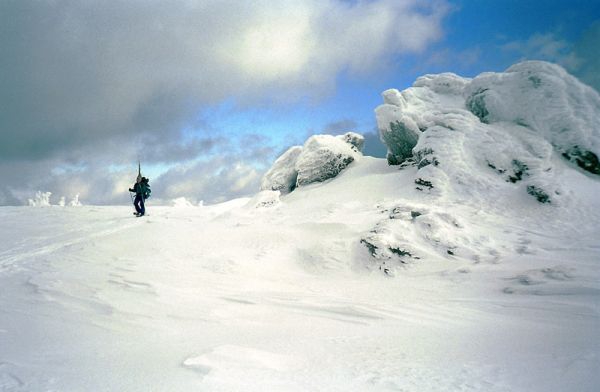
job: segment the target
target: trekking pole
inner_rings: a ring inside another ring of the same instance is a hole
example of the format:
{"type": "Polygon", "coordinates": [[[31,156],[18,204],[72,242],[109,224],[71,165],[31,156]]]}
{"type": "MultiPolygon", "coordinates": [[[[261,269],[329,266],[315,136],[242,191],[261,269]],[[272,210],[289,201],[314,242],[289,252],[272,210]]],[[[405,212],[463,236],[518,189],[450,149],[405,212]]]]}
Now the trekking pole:
{"type": "MultiPolygon", "coordinates": [[[[135,205],[133,197],[131,192],[129,191],[130,196],[132,204],[134,207],[135,210],[135,205]]],[[[136,211],[137,213],[137,210],[136,211]]]]}

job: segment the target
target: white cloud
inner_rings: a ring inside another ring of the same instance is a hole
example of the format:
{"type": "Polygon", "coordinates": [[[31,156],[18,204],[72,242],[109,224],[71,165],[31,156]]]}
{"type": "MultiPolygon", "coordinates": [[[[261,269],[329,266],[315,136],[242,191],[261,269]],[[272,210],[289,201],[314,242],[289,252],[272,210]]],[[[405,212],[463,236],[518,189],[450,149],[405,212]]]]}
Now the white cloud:
{"type": "Polygon", "coordinates": [[[156,179],[153,186],[153,195],[156,190],[156,197],[162,201],[184,197],[195,204],[201,201],[209,203],[221,202],[233,198],[251,195],[257,192],[262,173],[253,166],[241,161],[236,161],[234,156],[224,156],[198,162],[192,165],[176,167],[168,171],[156,179]]]}
{"type": "Polygon", "coordinates": [[[568,41],[558,38],[552,33],[537,33],[524,40],[520,40],[512,41],[501,46],[504,51],[515,52],[524,59],[539,60],[544,60],[557,63],[568,69],[573,70],[578,68],[580,61],[574,53],[572,46],[568,41]]]}
{"type": "Polygon", "coordinates": [[[595,22],[582,32],[581,37],[577,40],[573,42],[568,41],[559,37],[553,33],[537,33],[524,40],[518,40],[509,42],[501,46],[501,49],[507,52],[515,53],[523,59],[533,59],[551,61],[559,64],[586,83],[600,91],[600,74],[597,67],[600,63],[600,22],[595,22]]]}

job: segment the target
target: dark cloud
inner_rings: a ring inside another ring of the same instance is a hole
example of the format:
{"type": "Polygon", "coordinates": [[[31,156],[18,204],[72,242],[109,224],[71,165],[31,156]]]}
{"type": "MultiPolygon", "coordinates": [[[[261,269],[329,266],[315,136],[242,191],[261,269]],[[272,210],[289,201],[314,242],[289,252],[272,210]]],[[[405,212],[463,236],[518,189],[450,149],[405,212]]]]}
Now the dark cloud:
{"type": "Polygon", "coordinates": [[[370,132],[362,132],[358,129],[358,125],[354,120],[348,119],[345,119],[333,122],[326,125],[323,129],[324,134],[339,135],[350,131],[359,133],[363,135],[365,139],[365,144],[363,150],[364,155],[372,156],[381,158],[386,156],[387,152],[387,147],[383,144],[379,138],[377,129],[370,132]]]}
{"type": "Polygon", "coordinates": [[[348,119],[345,119],[333,122],[326,125],[323,129],[323,133],[327,134],[336,135],[342,134],[351,131],[355,132],[357,128],[357,124],[354,120],[348,119]]]}
{"type": "Polygon", "coordinates": [[[144,159],[144,161],[156,163],[167,163],[184,162],[214,153],[217,149],[228,146],[227,140],[223,137],[214,137],[194,138],[187,140],[161,138],[156,135],[151,135],[147,137],[136,138],[139,142],[136,156],[144,159]]]}
{"type": "Polygon", "coordinates": [[[387,148],[381,141],[377,130],[362,134],[365,138],[365,144],[363,150],[363,154],[366,155],[375,157],[382,158],[386,157],[387,153],[387,148]]]}

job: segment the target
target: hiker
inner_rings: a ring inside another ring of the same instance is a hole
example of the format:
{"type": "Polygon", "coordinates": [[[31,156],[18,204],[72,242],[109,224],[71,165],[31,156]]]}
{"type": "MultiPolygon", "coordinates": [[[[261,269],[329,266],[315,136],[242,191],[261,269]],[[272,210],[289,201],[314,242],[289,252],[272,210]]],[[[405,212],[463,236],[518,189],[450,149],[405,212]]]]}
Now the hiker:
{"type": "Polygon", "coordinates": [[[149,181],[146,177],[142,177],[141,174],[138,174],[134,187],[129,189],[130,192],[135,192],[136,194],[134,204],[136,211],[135,215],[139,217],[145,215],[145,201],[150,195],[150,187],[148,181],[149,181]]]}

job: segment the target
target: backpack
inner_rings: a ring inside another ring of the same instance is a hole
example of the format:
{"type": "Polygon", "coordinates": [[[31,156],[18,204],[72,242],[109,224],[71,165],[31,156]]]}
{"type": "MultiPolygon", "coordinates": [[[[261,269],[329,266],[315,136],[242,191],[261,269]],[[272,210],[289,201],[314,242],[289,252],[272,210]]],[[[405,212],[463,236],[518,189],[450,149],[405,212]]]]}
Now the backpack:
{"type": "Polygon", "coordinates": [[[144,199],[146,199],[150,197],[151,195],[151,189],[147,178],[143,178],[141,184],[142,196],[143,194],[144,199]]]}

